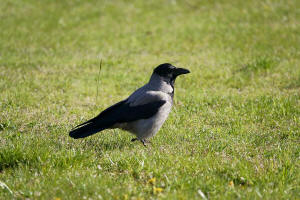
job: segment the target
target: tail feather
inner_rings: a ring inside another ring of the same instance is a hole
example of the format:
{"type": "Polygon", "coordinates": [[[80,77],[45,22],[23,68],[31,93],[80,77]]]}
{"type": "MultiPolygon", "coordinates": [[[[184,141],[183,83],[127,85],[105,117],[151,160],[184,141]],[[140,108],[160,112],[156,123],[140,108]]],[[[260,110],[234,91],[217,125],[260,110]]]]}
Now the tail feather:
{"type": "Polygon", "coordinates": [[[81,126],[70,131],[69,136],[75,139],[82,138],[92,135],[105,129],[107,129],[103,127],[99,126],[98,127],[95,123],[91,122],[86,124],[85,123],[81,126]]]}

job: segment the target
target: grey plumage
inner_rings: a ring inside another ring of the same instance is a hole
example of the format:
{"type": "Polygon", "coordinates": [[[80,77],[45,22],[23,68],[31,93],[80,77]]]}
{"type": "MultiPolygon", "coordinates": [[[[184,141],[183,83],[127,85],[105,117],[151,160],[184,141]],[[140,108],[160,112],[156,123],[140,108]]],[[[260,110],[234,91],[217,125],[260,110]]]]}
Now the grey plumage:
{"type": "Polygon", "coordinates": [[[83,138],[91,135],[106,129],[115,128],[119,128],[130,132],[137,136],[137,138],[133,140],[141,140],[145,146],[146,139],[154,136],[159,130],[167,118],[171,110],[173,104],[174,84],[176,77],[182,74],[190,73],[188,70],[181,68],[177,68],[170,64],[166,63],[160,65],[154,69],[154,71],[148,83],[134,92],[126,99],[108,108],[92,119],[77,126],[72,130],[71,130],[69,135],[73,138],[83,138]]]}

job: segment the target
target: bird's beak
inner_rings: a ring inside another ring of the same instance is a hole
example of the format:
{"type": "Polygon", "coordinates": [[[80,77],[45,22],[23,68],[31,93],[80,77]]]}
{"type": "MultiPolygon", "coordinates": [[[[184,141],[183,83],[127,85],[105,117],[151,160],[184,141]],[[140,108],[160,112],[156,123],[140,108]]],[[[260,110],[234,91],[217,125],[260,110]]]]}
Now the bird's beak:
{"type": "Polygon", "coordinates": [[[176,68],[174,72],[174,75],[177,76],[184,74],[190,73],[191,72],[187,69],[181,68],[176,68]]]}

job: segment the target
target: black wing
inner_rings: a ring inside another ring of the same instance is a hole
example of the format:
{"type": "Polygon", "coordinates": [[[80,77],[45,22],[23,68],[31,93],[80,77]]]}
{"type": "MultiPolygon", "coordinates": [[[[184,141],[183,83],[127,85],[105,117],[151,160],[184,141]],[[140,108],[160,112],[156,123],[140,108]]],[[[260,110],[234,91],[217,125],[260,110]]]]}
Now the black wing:
{"type": "Polygon", "coordinates": [[[117,123],[122,123],[135,121],[141,119],[146,119],[151,117],[155,115],[158,111],[161,106],[167,102],[163,100],[158,100],[153,102],[141,105],[135,106],[130,106],[126,99],[108,108],[102,112],[97,116],[95,118],[91,119],[86,122],[75,127],[75,129],[71,130],[69,135],[75,139],[79,138],[83,138],[91,135],[103,130],[111,127],[117,123]]]}

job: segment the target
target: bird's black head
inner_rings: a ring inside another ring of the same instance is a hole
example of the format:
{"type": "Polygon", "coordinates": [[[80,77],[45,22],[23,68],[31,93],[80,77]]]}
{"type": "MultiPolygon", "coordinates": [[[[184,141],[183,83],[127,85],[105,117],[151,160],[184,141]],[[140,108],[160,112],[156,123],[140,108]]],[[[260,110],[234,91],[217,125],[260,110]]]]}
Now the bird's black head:
{"type": "Polygon", "coordinates": [[[177,68],[171,64],[167,63],[165,63],[160,65],[155,68],[153,73],[154,73],[166,79],[167,80],[169,80],[174,83],[174,79],[175,80],[177,76],[184,74],[190,73],[190,71],[186,69],[182,68],[177,68]]]}

